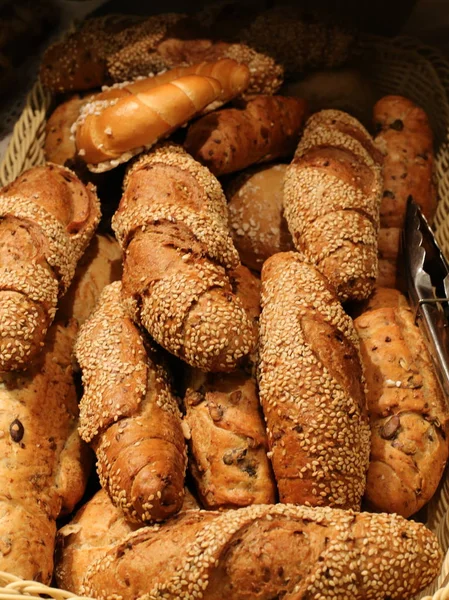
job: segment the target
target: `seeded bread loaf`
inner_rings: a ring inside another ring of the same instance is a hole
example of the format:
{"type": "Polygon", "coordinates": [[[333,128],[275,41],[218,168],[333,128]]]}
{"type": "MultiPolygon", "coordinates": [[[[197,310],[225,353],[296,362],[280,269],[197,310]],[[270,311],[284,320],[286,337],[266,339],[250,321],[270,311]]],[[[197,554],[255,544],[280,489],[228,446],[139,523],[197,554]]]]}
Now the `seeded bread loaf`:
{"type": "Polygon", "coordinates": [[[425,111],[411,101],[401,96],[386,96],[377,102],[373,111],[374,124],[377,132],[375,139],[376,145],[384,155],[383,184],[383,196],[380,211],[380,227],[402,227],[405,217],[407,200],[410,195],[420,207],[427,218],[431,221],[435,212],[437,203],[437,192],[434,168],[433,143],[433,134],[425,111]]]}
{"type": "Polygon", "coordinates": [[[93,188],[84,186],[78,178],[68,169],[51,164],[28,170],[7,186],[0,190],[0,315],[0,372],[26,368],[43,347],[47,330],[54,318],[58,300],[68,288],[72,279],[78,262],[93,235],[100,218],[99,203],[93,188]]]}
{"type": "Polygon", "coordinates": [[[396,512],[407,517],[418,511],[433,495],[441,478],[448,456],[449,412],[434,372],[430,357],[419,329],[414,323],[413,315],[410,309],[401,305],[394,308],[380,308],[366,312],[354,321],[361,343],[361,350],[367,384],[367,395],[372,437],[370,463],[365,498],[368,507],[375,511],[396,512]]]}
{"type": "Polygon", "coordinates": [[[125,179],[124,194],[113,220],[113,228],[125,254],[123,281],[123,296],[129,313],[136,322],[142,324],[159,344],[191,365],[206,371],[232,371],[252,350],[256,341],[251,320],[239,300],[233,292],[228,272],[239,265],[239,259],[228,230],[226,200],[218,180],[179,146],[167,143],[146,154],[133,165],[125,179]]]}
{"type": "Polygon", "coordinates": [[[378,272],[377,251],[377,239],[379,220],[379,207],[382,188],[381,173],[381,156],[365,128],[354,117],[335,110],[325,110],[313,115],[307,122],[305,131],[296,151],[294,159],[287,171],[284,182],[284,203],[285,217],[296,248],[322,272],[334,286],[341,301],[366,298],[372,291],[378,272]]]}
{"type": "MultiPolygon", "coordinates": [[[[81,585],[68,589],[77,594],[111,600],[119,595],[124,600],[146,597],[155,600],[175,600],[187,598],[247,600],[253,598],[268,600],[279,597],[291,600],[305,600],[309,598],[350,598],[354,600],[381,598],[408,600],[433,580],[439,571],[442,555],[436,536],[423,525],[395,515],[360,513],[327,508],[312,508],[279,504],[253,506],[223,512],[213,511],[188,511],[160,525],[142,528],[125,536],[95,556],[81,575],[81,585]]],[[[79,540],[84,528],[95,532],[98,521],[80,519],[75,526],[80,528],[79,540]]],[[[87,535],[81,548],[86,553],[90,551],[92,535],[87,535]]],[[[70,537],[65,552],[70,552],[70,537]]]]}
{"type": "Polygon", "coordinates": [[[168,375],[154,347],[149,340],[145,339],[126,314],[121,301],[121,283],[117,282],[106,287],[91,318],[83,325],[76,343],[76,355],[82,370],[84,392],[80,405],[80,436],[95,449],[100,481],[115,505],[122,509],[127,519],[136,522],[145,522],[165,519],[180,509],[183,500],[186,451],[179,409],[170,387],[168,375]]]}
{"type": "Polygon", "coordinates": [[[281,502],[358,509],[364,492],[369,453],[369,427],[366,412],[363,375],[360,361],[358,339],[351,320],[344,312],[332,287],[314,266],[304,261],[298,253],[278,253],[265,262],[262,272],[262,309],[260,325],[258,378],[261,404],[264,412],[273,467],[281,502]]]}
{"type": "Polygon", "coordinates": [[[239,253],[242,263],[253,270],[260,271],[265,260],[275,253],[292,250],[293,245],[283,213],[283,182],[287,166],[282,163],[268,166],[258,167],[244,172],[231,181],[225,190],[228,201],[229,219],[229,224],[234,243],[239,253]]]}
{"type": "Polygon", "coordinates": [[[220,176],[242,170],[256,163],[267,162],[292,155],[297,144],[305,119],[306,105],[302,99],[279,96],[266,96],[260,95],[250,97],[237,108],[226,108],[200,118],[189,127],[184,145],[187,151],[197,160],[209,168],[216,176],[220,176]]]}

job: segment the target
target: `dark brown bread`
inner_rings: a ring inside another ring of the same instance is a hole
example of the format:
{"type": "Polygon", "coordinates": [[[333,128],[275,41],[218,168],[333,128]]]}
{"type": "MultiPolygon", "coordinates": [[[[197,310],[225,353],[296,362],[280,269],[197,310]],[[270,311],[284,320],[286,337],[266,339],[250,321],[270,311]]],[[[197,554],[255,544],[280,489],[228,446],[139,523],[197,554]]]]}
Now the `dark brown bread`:
{"type": "Polygon", "coordinates": [[[394,308],[381,308],[365,312],[354,321],[361,343],[361,350],[368,390],[367,395],[372,435],[372,443],[365,498],[368,507],[373,510],[398,513],[407,517],[418,511],[433,495],[441,478],[448,456],[449,412],[434,372],[431,360],[419,329],[415,324],[411,310],[401,305],[394,308]]]}
{"type": "Polygon", "coordinates": [[[43,347],[46,332],[54,317],[58,300],[69,287],[78,262],[94,233],[100,217],[99,203],[94,188],[85,185],[68,169],[51,164],[30,169],[0,191],[0,315],[0,372],[26,368],[43,347]]]}
{"type": "Polygon", "coordinates": [[[268,166],[257,167],[242,173],[230,182],[225,191],[228,200],[229,224],[234,243],[239,253],[242,263],[253,270],[260,271],[265,260],[277,252],[293,250],[293,244],[287,224],[283,215],[283,182],[287,166],[282,163],[268,166]]]}
{"type": "MultiPolygon", "coordinates": [[[[306,600],[312,598],[350,598],[354,600],[366,600],[374,598],[410,599],[435,578],[441,566],[442,554],[435,535],[423,525],[395,515],[360,513],[327,508],[311,508],[280,504],[276,505],[260,505],[222,512],[212,511],[188,511],[156,527],[146,527],[129,534],[96,555],[80,577],[82,585],[70,591],[83,595],[111,600],[119,595],[124,600],[132,600],[143,596],[151,600],[173,600],[184,599],[221,600],[226,597],[235,600],[271,600],[279,596],[289,600],[306,600]]],[[[97,522],[85,520],[74,526],[96,531],[97,522]]],[[[89,552],[92,542],[85,535],[84,552],[89,552]]],[[[70,539],[66,552],[70,552],[70,539]]]]}
{"type": "Polygon", "coordinates": [[[262,272],[262,312],[260,320],[259,360],[258,373],[260,397],[266,421],[273,467],[281,501],[316,506],[328,506],[359,509],[364,490],[369,454],[369,428],[366,414],[363,373],[360,362],[358,339],[351,320],[344,312],[331,286],[315,267],[302,260],[298,253],[278,253],[265,262],[262,272]]]}
{"type": "Polygon", "coordinates": [[[224,109],[204,116],[189,127],[184,147],[197,160],[208,167],[217,176],[239,171],[255,163],[267,162],[292,155],[298,142],[299,136],[305,119],[306,105],[302,99],[277,96],[255,96],[242,103],[240,108],[224,109]]]}
{"type": "Polygon", "coordinates": [[[206,371],[232,371],[252,350],[256,341],[251,321],[241,303],[234,294],[229,276],[229,270],[238,266],[239,260],[228,230],[226,200],[218,180],[179,146],[167,143],[148,153],[133,165],[125,181],[125,191],[113,220],[113,227],[125,253],[123,284],[123,294],[129,313],[136,322],[142,324],[159,344],[191,365],[206,371]]]}
{"type": "Polygon", "coordinates": [[[76,356],[82,369],[84,392],[80,405],[80,436],[92,445],[97,455],[97,469],[102,486],[106,489],[114,504],[122,509],[127,519],[136,522],[146,522],[165,519],[179,510],[183,500],[186,451],[179,410],[170,388],[168,375],[155,349],[149,341],[144,339],[126,314],[121,299],[121,282],[116,282],[106,287],[92,316],[82,327],[76,343],[76,356]]]}
{"type": "Polygon", "coordinates": [[[296,248],[326,276],[335,288],[341,302],[351,299],[360,300],[368,297],[372,290],[378,273],[377,250],[377,235],[379,219],[379,207],[382,188],[380,163],[381,157],[368,133],[358,121],[349,115],[335,110],[326,110],[315,114],[308,120],[305,131],[296,151],[294,160],[288,168],[284,182],[284,203],[285,217],[296,248]]]}
{"type": "Polygon", "coordinates": [[[403,227],[407,200],[410,195],[420,207],[431,222],[437,206],[437,195],[436,180],[434,171],[433,134],[425,111],[411,101],[401,96],[386,96],[377,102],[373,111],[374,124],[377,131],[375,142],[384,155],[383,184],[383,196],[380,211],[380,227],[403,227]]]}

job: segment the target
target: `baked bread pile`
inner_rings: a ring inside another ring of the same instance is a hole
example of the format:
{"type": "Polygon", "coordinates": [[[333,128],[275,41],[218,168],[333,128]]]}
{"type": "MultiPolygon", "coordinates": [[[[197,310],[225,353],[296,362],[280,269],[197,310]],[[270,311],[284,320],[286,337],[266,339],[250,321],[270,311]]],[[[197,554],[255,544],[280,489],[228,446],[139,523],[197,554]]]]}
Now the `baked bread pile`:
{"type": "Polygon", "coordinates": [[[278,94],[282,81],[313,65],[331,65],[323,38],[343,61],[350,45],[346,31],[314,21],[304,22],[287,9],[243,13],[238,30],[231,34],[230,14],[218,6],[194,16],[168,14],[149,18],[113,16],[87,22],[80,31],[48,50],[42,65],[42,81],[54,91],[81,94],[63,98],[48,121],[46,144],[47,165],[30,170],[0,192],[0,367],[0,413],[5,424],[3,480],[12,480],[0,517],[0,570],[56,585],[79,595],[113,600],[198,598],[211,599],[412,598],[438,575],[443,555],[435,535],[422,524],[409,520],[435,493],[448,458],[449,414],[423,339],[400,290],[380,285],[378,259],[381,238],[392,247],[402,221],[384,222],[392,192],[399,219],[409,179],[414,185],[412,196],[430,211],[434,210],[430,129],[420,108],[401,97],[383,98],[373,112],[384,128],[375,139],[354,116],[331,108],[311,114],[303,98],[278,94]],[[287,41],[302,36],[301,52],[275,38],[284,29],[287,41]],[[68,516],[57,532],[57,518],[68,516]]]}

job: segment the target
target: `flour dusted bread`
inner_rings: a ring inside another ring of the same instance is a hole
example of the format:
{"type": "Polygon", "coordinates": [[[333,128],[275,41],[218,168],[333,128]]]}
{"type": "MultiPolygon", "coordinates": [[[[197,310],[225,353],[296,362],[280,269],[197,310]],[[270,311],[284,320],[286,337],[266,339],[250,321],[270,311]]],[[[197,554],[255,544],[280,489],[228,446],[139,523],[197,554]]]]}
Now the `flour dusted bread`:
{"type": "Polygon", "coordinates": [[[379,208],[382,189],[380,155],[368,133],[355,118],[336,110],[326,110],[315,114],[307,121],[306,128],[284,180],[284,203],[285,217],[296,248],[326,276],[335,288],[341,301],[352,299],[360,300],[368,297],[374,286],[378,274],[377,237],[379,222],[379,208]]]}
{"type": "Polygon", "coordinates": [[[278,253],[265,263],[262,272],[262,309],[260,325],[258,378],[260,397],[265,417],[273,466],[281,502],[358,509],[364,492],[369,453],[369,429],[365,407],[364,383],[357,336],[350,318],[344,312],[331,286],[315,267],[302,259],[298,253],[278,253]]]}
{"type": "Polygon", "coordinates": [[[94,233],[100,217],[99,203],[93,188],[85,185],[68,169],[51,164],[30,169],[0,191],[0,305],[0,372],[26,368],[43,346],[46,332],[54,317],[58,300],[68,288],[72,279],[78,262],[94,233]]]}
{"type": "Polygon", "coordinates": [[[425,216],[431,221],[435,213],[437,202],[437,190],[434,170],[433,135],[426,112],[407,98],[392,95],[381,98],[373,108],[373,119],[377,133],[375,139],[376,145],[384,155],[383,184],[383,196],[380,211],[380,219],[381,227],[402,227],[404,222],[407,200],[409,196],[420,206],[425,216]]]}
{"type": "MultiPolygon", "coordinates": [[[[361,599],[386,597],[408,599],[434,579],[441,565],[441,554],[436,537],[422,524],[406,520],[397,515],[380,515],[325,508],[311,508],[280,504],[253,506],[224,512],[212,511],[187,511],[158,526],[142,528],[123,537],[121,541],[112,544],[93,560],[82,574],[80,585],[69,590],[79,594],[111,600],[118,594],[125,600],[146,596],[154,600],[172,600],[198,596],[206,600],[220,600],[225,597],[240,600],[254,597],[255,592],[260,600],[269,600],[280,595],[287,599],[327,598],[334,597],[361,599]]],[[[96,522],[84,523],[80,520],[77,525],[95,530],[96,522]]],[[[88,534],[82,549],[88,553],[92,543],[88,534]]],[[[71,552],[69,539],[65,552],[71,552]]]]}
{"type": "Polygon", "coordinates": [[[265,260],[275,253],[292,250],[293,245],[283,213],[283,182],[287,166],[283,164],[276,164],[267,166],[256,167],[239,175],[228,184],[225,191],[228,199],[229,223],[233,241],[239,253],[242,263],[253,270],[260,271],[265,260]]]}
{"type": "Polygon", "coordinates": [[[76,345],[76,355],[82,370],[84,390],[80,405],[80,436],[95,449],[100,481],[115,505],[122,509],[127,519],[136,522],[154,521],[166,518],[179,510],[183,502],[186,453],[179,409],[170,387],[169,376],[156,350],[150,341],[144,339],[125,311],[121,299],[121,282],[116,282],[105,288],[94,313],[81,329],[76,345]]]}
{"type": "Polygon", "coordinates": [[[367,397],[372,435],[370,464],[368,472],[365,499],[370,508],[378,511],[395,512],[407,517],[418,511],[433,495],[441,478],[448,456],[448,437],[449,413],[420,330],[414,323],[413,314],[409,308],[400,305],[394,308],[379,308],[365,312],[355,320],[355,326],[360,337],[362,357],[367,383],[367,397]]]}
{"type": "Polygon", "coordinates": [[[205,371],[232,371],[252,350],[256,341],[251,320],[239,300],[233,292],[228,272],[239,265],[239,259],[228,230],[226,201],[220,184],[207,169],[199,164],[179,146],[167,143],[146,154],[132,166],[126,178],[124,194],[113,220],[113,227],[125,254],[123,281],[123,296],[129,313],[136,322],[142,324],[159,344],[189,364],[205,371]]]}

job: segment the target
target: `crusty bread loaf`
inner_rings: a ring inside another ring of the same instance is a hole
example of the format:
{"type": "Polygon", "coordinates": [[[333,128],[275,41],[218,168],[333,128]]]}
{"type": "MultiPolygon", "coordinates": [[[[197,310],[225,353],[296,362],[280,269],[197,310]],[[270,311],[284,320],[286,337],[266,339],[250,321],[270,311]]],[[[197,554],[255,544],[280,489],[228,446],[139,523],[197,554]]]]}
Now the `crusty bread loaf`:
{"type": "Polygon", "coordinates": [[[402,291],[406,291],[406,282],[403,264],[403,260],[401,244],[401,228],[395,227],[381,227],[379,230],[378,243],[378,274],[375,286],[395,288],[402,291]]]}
{"type": "Polygon", "coordinates": [[[68,289],[78,262],[93,235],[100,218],[99,202],[92,186],[84,186],[72,172],[60,166],[50,164],[29,169],[0,191],[0,315],[0,372],[25,368],[42,348],[47,330],[54,317],[58,299],[68,289]]]}
{"type": "MultiPolygon", "coordinates": [[[[146,527],[125,536],[92,561],[81,576],[82,584],[71,592],[111,600],[119,595],[124,600],[146,597],[155,600],[174,600],[197,597],[206,600],[245,600],[256,597],[260,600],[270,600],[280,596],[286,599],[305,600],[309,598],[349,598],[356,600],[383,598],[410,599],[436,577],[442,561],[442,554],[435,535],[423,525],[395,515],[360,513],[327,508],[312,508],[281,504],[253,506],[223,512],[213,511],[189,511],[156,527],[146,527]]],[[[95,530],[97,522],[87,521],[74,525],[95,530]]],[[[83,545],[84,552],[89,552],[89,539],[83,545]]],[[[70,551],[70,539],[66,552],[70,551]]]]}
{"type": "Polygon", "coordinates": [[[102,172],[113,168],[153,145],[161,138],[166,137],[187,122],[222,95],[223,90],[220,82],[212,77],[192,74],[184,76],[159,86],[147,88],[141,86],[130,94],[117,98],[102,100],[93,99],[82,107],[80,116],[75,124],[75,140],[78,156],[87,163],[89,169],[94,172],[102,172]]]}
{"type": "Polygon", "coordinates": [[[377,249],[377,235],[379,219],[379,207],[382,188],[380,161],[381,157],[364,127],[353,117],[336,110],[326,110],[314,114],[307,122],[305,131],[296,151],[294,160],[288,168],[284,180],[284,203],[285,217],[296,248],[322,272],[334,286],[341,301],[366,298],[372,291],[378,272],[377,249]]]}
{"type": "Polygon", "coordinates": [[[433,495],[441,478],[448,456],[449,412],[433,369],[431,360],[419,329],[415,324],[411,310],[401,305],[395,308],[381,308],[364,313],[354,321],[361,343],[361,350],[368,390],[367,395],[372,435],[370,464],[368,472],[365,499],[369,508],[377,511],[396,512],[407,517],[419,510],[433,495]]]}
{"type": "Polygon", "coordinates": [[[78,118],[82,107],[88,99],[82,98],[78,95],[75,95],[55,108],[47,120],[45,128],[44,154],[47,161],[64,166],[69,166],[74,161],[76,154],[76,148],[74,139],[71,130],[72,126],[78,118]]]}
{"type": "Polygon", "coordinates": [[[120,279],[122,272],[122,253],[119,244],[112,236],[96,234],[92,239],[84,254],[79,261],[72,283],[69,289],[59,302],[57,313],[57,319],[61,320],[71,317],[75,318],[80,326],[89,318],[104,287],[110,283],[120,279]]]}
{"type": "Polygon", "coordinates": [[[189,127],[184,147],[197,160],[208,167],[217,176],[239,171],[255,163],[266,162],[293,155],[305,119],[306,105],[302,99],[277,96],[254,96],[243,102],[239,108],[224,109],[202,117],[189,127]]]}
{"type": "Polygon", "coordinates": [[[156,350],[149,340],[144,339],[126,314],[121,299],[121,282],[115,282],[104,289],[94,313],[81,329],[75,347],[76,355],[82,370],[84,392],[80,405],[80,436],[94,448],[97,458],[97,469],[101,482],[114,504],[122,509],[128,520],[146,522],[164,519],[181,509],[184,490],[184,479],[187,457],[179,410],[171,390],[168,375],[156,350]]]}
{"type": "Polygon", "coordinates": [[[380,227],[403,227],[407,200],[410,195],[420,207],[427,218],[431,221],[435,213],[437,202],[437,193],[434,169],[433,142],[433,134],[425,111],[411,101],[401,96],[386,96],[377,102],[373,111],[374,124],[377,131],[375,142],[384,155],[383,183],[383,196],[380,211],[380,227]]]}
{"type": "Polygon", "coordinates": [[[361,302],[356,302],[345,305],[345,308],[348,313],[353,319],[368,311],[375,310],[379,308],[408,308],[409,306],[407,299],[400,291],[394,288],[380,287],[375,287],[371,295],[365,300],[361,302]]]}
{"type": "Polygon", "coordinates": [[[227,227],[227,210],[225,197],[219,183],[207,169],[199,164],[180,147],[167,142],[145,155],[132,166],[125,181],[124,194],[113,220],[113,227],[125,253],[123,284],[123,294],[129,313],[136,322],[142,324],[159,344],[191,365],[206,371],[232,371],[255,346],[254,332],[250,318],[233,292],[227,271],[238,266],[239,260],[227,227]]]}
{"type": "Polygon", "coordinates": [[[239,253],[242,263],[253,270],[260,271],[265,260],[275,253],[288,251],[294,248],[283,213],[283,182],[287,166],[283,164],[258,167],[244,172],[231,181],[225,190],[228,201],[229,221],[230,228],[234,243],[239,253]]]}
{"type": "Polygon", "coordinates": [[[366,413],[363,376],[356,333],[351,320],[344,312],[335,295],[333,288],[314,266],[304,261],[298,253],[278,253],[265,262],[262,272],[262,313],[260,319],[259,360],[258,373],[260,397],[266,421],[273,466],[281,502],[358,509],[364,490],[369,454],[369,428],[366,413]]]}

